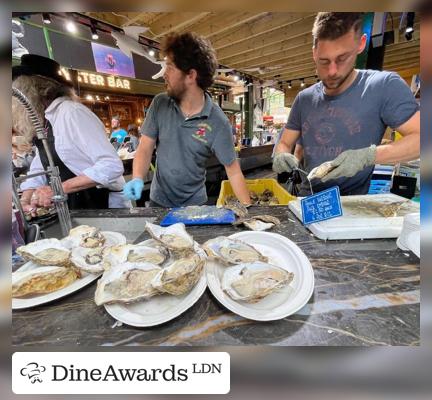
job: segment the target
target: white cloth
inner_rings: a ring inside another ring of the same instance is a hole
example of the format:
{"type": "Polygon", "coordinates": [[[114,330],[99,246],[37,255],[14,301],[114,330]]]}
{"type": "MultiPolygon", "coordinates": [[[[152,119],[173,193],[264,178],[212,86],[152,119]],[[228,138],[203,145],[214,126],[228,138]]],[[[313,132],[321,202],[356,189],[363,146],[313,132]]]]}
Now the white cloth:
{"type": "MultiPolygon", "coordinates": [[[[45,112],[45,117],[52,125],[56,151],[63,162],[76,176],[85,175],[102,186],[112,190],[122,190],[125,183],[123,176],[123,165],[116,152],[106,136],[104,126],[97,116],[81,103],[63,97],[54,100],[45,112]]],[[[122,193],[110,193],[109,208],[117,208],[130,207],[131,203],[123,197],[122,193]]],[[[45,175],[25,180],[21,185],[21,190],[34,189],[47,183],[45,175]]],[[[39,154],[38,152],[30,167],[29,174],[43,170],[39,154]]]]}

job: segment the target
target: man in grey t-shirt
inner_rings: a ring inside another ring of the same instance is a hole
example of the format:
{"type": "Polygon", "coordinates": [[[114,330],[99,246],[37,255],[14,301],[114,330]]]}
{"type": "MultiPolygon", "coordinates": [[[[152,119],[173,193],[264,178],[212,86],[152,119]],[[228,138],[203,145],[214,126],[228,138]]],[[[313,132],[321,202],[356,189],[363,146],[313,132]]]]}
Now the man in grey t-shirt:
{"type": "Polygon", "coordinates": [[[140,198],[143,188],[143,178],[148,171],[153,151],[156,144],[156,171],[151,185],[150,196],[152,206],[173,207],[205,204],[207,200],[205,184],[206,176],[206,161],[213,153],[224,166],[234,192],[241,203],[250,204],[249,192],[234,149],[230,123],[222,111],[205,91],[212,83],[217,64],[214,52],[208,41],[192,33],[185,33],[179,35],[173,34],[167,37],[163,45],[163,52],[166,56],[166,70],[164,76],[168,92],[157,95],[153,100],[141,130],[142,137],[133,162],[133,179],[124,186],[124,195],[134,201],[140,198]]]}
{"type": "MultiPolygon", "coordinates": [[[[312,179],[313,191],[320,191],[333,186],[338,186],[342,195],[366,194],[375,163],[393,163],[407,161],[418,158],[420,153],[420,116],[419,107],[405,82],[397,74],[388,72],[354,69],[356,58],[364,49],[366,44],[366,36],[362,34],[362,13],[325,13],[317,14],[312,34],[314,39],[313,54],[320,82],[300,92],[295,99],[286,127],[276,148],[273,163],[273,170],[279,173],[292,171],[298,167],[298,160],[291,152],[297,141],[303,146],[303,165],[307,172],[311,172],[310,177],[325,162],[330,162],[328,172],[319,178],[312,179]],[[387,126],[394,128],[404,136],[400,141],[387,145],[379,145],[387,126]]],[[[310,194],[309,184],[304,181],[300,190],[302,196],[310,194]]]]}

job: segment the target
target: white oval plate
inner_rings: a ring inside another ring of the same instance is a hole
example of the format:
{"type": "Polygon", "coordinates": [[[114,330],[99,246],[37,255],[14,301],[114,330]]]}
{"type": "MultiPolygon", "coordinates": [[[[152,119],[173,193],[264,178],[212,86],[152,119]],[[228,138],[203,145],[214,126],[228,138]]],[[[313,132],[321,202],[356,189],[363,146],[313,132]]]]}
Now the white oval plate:
{"type": "Polygon", "coordinates": [[[107,312],[115,319],[131,326],[144,327],[149,327],[161,324],[171,320],[175,318],[187,310],[195,304],[202,295],[207,287],[206,276],[204,271],[201,278],[192,290],[188,293],[182,296],[164,295],[158,295],[153,297],[148,300],[139,302],[134,304],[108,304],[104,305],[107,312]]]}
{"type": "MultiPolygon", "coordinates": [[[[32,297],[18,298],[12,298],[12,309],[24,309],[33,307],[53,301],[63,297],[72,293],[84,287],[90,283],[98,278],[102,274],[85,274],[84,272],[82,278],[76,280],[69,285],[63,288],[53,292],[45,294],[30,296],[32,297]]],[[[25,271],[34,269],[39,267],[39,265],[31,261],[25,264],[16,271],[25,271]]]]}
{"type": "Polygon", "coordinates": [[[246,302],[233,300],[222,290],[221,283],[224,271],[227,267],[212,259],[208,259],[206,267],[208,285],[210,290],[217,300],[232,312],[248,319],[260,321],[269,321],[282,319],[296,312],[306,304],[312,295],[314,287],[314,275],[312,267],[307,257],[295,243],[279,234],[264,232],[244,231],[229,237],[239,239],[253,246],[269,259],[269,263],[280,267],[294,273],[293,281],[283,288],[269,295],[257,303],[251,304],[246,302]]]}
{"type": "MultiPolygon", "coordinates": [[[[104,305],[107,312],[115,319],[128,325],[139,327],[149,327],[161,324],[170,321],[183,313],[195,304],[204,293],[207,286],[206,274],[204,270],[201,278],[192,290],[188,293],[181,296],[165,295],[158,295],[153,297],[148,300],[130,304],[108,304],[104,305]]],[[[153,245],[156,243],[152,238],[138,244],[145,245],[153,245]]]]}

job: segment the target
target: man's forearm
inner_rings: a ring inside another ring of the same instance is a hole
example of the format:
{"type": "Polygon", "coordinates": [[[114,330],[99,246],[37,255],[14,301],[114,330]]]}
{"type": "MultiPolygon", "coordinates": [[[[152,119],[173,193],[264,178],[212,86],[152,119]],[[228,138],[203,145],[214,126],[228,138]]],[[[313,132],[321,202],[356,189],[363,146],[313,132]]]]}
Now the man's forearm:
{"type": "Polygon", "coordinates": [[[69,179],[62,183],[63,189],[65,193],[73,193],[93,187],[94,187],[98,184],[94,181],[87,176],[85,175],[82,175],[69,179]]]}
{"type": "Polygon", "coordinates": [[[137,178],[144,179],[148,172],[150,165],[153,152],[153,148],[150,149],[143,146],[141,140],[134,157],[133,164],[133,178],[137,178]]]}
{"type": "Polygon", "coordinates": [[[376,156],[375,163],[380,164],[388,163],[391,164],[402,162],[410,161],[416,159],[420,157],[420,134],[412,134],[402,138],[402,139],[396,142],[390,144],[378,146],[376,150],[376,156]]]}
{"type": "Polygon", "coordinates": [[[250,196],[249,193],[244,176],[237,161],[236,162],[237,164],[231,167],[226,168],[227,175],[234,193],[239,201],[244,204],[251,204],[250,196]]]}

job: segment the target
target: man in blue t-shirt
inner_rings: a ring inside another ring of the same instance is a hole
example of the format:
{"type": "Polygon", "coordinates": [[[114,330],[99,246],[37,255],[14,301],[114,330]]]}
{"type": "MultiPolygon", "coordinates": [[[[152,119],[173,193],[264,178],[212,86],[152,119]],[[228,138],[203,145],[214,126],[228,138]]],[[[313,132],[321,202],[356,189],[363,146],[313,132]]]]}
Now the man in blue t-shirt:
{"type": "Polygon", "coordinates": [[[111,123],[112,129],[111,139],[114,138],[116,139],[117,143],[123,143],[124,139],[127,135],[127,131],[121,128],[120,123],[120,118],[118,117],[113,117],[111,123]]]}
{"type": "MultiPolygon", "coordinates": [[[[394,163],[408,161],[418,158],[420,154],[420,116],[419,107],[406,83],[395,73],[383,71],[359,70],[354,69],[357,55],[364,50],[366,43],[366,35],[362,35],[362,13],[342,13],[324,12],[317,15],[313,29],[313,56],[320,82],[300,92],[295,99],[285,128],[280,141],[276,147],[273,163],[273,170],[278,173],[291,172],[298,168],[299,160],[291,153],[296,143],[300,143],[303,148],[303,163],[305,170],[309,172],[327,162],[327,172],[318,178],[312,179],[313,191],[320,191],[333,186],[338,186],[342,195],[366,194],[375,163],[394,163]],[[386,145],[380,145],[385,130],[389,125],[404,136],[400,141],[386,145]]],[[[300,189],[301,196],[310,194],[309,184],[305,180],[300,189]]]]}

